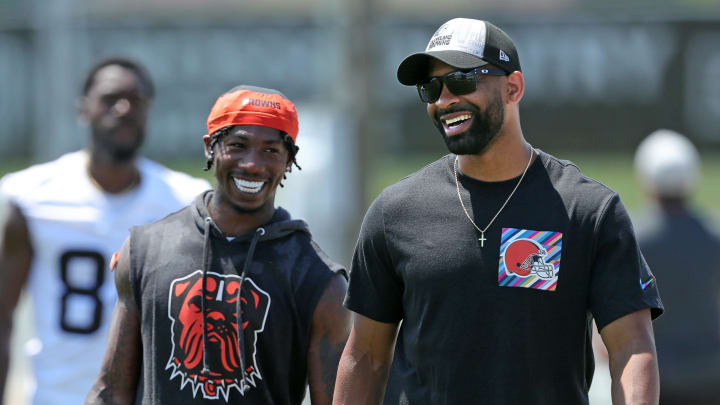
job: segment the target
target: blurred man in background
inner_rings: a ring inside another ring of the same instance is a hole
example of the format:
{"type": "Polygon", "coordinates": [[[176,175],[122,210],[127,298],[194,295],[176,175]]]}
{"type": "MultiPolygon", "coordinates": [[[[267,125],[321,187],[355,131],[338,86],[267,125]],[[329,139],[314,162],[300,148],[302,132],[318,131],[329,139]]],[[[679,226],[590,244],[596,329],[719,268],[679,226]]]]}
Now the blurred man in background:
{"type": "Polygon", "coordinates": [[[214,168],[215,188],[197,197],[190,206],[151,225],[133,228],[120,253],[115,278],[119,297],[112,323],[106,356],[98,378],[87,398],[87,405],[140,403],[147,404],[207,404],[214,400],[224,403],[300,405],[308,383],[312,404],[330,405],[339,359],[349,332],[350,314],[341,304],[347,285],[344,267],[332,262],[312,240],[306,221],[292,219],[287,211],[275,205],[275,191],[296,162],[298,122],[295,105],[277,90],[238,85],[217,100],[207,120],[208,133],[203,137],[208,165],[214,168]]]}
{"type": "Polygon", "coordinates": [[[645,259],[662,284],[663,300],[670,310],[654,324],[661,382],[661,405],[706,405],[720,403],[720,262],[716,257],[720,252],[720,236],[707,219],[691,208],[690,204],[699,176],[700,159],[697,150],[687,138],[673,131],[662,129],[651,133],[639,146],[635,155],[635,168],[642,187],[653,203],[653,207],[637,219],[638,240],[645,259]]]}
{"type": "Polygon", "coordinates": [[[1,191],[0,193],[0,246],[1,246],[3,235],[4,224],[7,216],[8,207],[9,205],[7,199],[1,191]]]}
{"type": "Polygon", "coordinates": [[[83,401],[99,369],[105,346],[110,316],[116,297],[109,275],[108,264],[113,253],[119,249],[131,226],[155,221],[184,206],[196,195],[209,188],[208,182],[169,169],[137,155],[145,136],[148,111],[154,95],[153,83],[145,69],[129,59],[112,58],[99,63],[88,73],[78,104],[80,116],[90,127],[90,140],[87,149],[63,155],[57,160],[7,175],[0,183],[0,189],[11,201],[5,229],[6,237],[0,251],[0,398],[3,394],[8,365],[8,349],[12,326],[12,316],[22,289],[27,283],[33,302],[36,338],[32,346],[33,369],[37,385],[34,404],[77,405],[83,401]]]}
{"type": "Polygon", "coordinates": [[[412,54],[401,63],[396,74],[402,84],[413,85],[451,153],[384,190],[366,213],[353,259],[345,306],[355,312],[353,327],[339,367],[335,405],[382,403],[388,374],[390,378],[384,404],[587,404],[593,369],[590,333],[591,318],[595,319],[610,356],[613,400],[615,404],[657,404],[658,375],[651,321],[663,312],[653,276],[643,261],[627,214],[618,194],[582,174],[576,166],[534,148],[525,140],[520,123],[519,107],[526,86],[513,40],[496,26],[485,21],[457,18],[444,23],[432,36],[425,51],[412,54]]]}

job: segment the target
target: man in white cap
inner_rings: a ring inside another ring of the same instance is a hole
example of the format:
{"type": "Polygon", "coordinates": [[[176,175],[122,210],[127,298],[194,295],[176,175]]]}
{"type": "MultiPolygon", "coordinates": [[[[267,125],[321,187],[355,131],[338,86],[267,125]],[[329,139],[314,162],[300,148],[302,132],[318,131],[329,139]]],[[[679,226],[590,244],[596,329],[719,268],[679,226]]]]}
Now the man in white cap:
{"type": "Polygon", "coordinates": [[[398,80],[405,85],[415,85],[432,121],[442,135],[451,153],[383,191],[366,213],[355,252],[345,304],[354,313],[354,325],[340,363],[334,404],[386,404],[586,404],[593,373],[590,326],[593,317],[609,350],[614,404],[658,404],[658,375],[651,321],[663,311],[654,280],[640,253],[628,215],[616,192],[583,175],[574,164],[558,159],[531,146],[523,137],[518,110],[525,88],[516,46],[506,33],[486,21],[454,18],[438,28],[424,52],[409,55],[398,67],[398,80]]]}
{"type": "Polygon", "coordinates": [[[693,144],[685,137],[671,130],[661,129],[649,135],[638,147],[635,157],[635,167],[641,186],[655,205],[638,222],[638,241],[648,264],[663,282],[663,295],[665,302],[672,310],[654,325],[660,369],[661,401],[663,405],[694,405],[717,404],[720,397],[720,320],[720,264],[715,256],[720,250],[720,236],[689,204],[699,179],[700,156],[693,144]]]}
{"type": "MultiPolygon", "coordinates": [[[[8,203],[6,198],[2,192],[0,192],[0,225],[4,225],[7,214],[8,208],[8,203]]],[[[2,235],[1,231],[0,233],[0,237],[2,235]]]]}

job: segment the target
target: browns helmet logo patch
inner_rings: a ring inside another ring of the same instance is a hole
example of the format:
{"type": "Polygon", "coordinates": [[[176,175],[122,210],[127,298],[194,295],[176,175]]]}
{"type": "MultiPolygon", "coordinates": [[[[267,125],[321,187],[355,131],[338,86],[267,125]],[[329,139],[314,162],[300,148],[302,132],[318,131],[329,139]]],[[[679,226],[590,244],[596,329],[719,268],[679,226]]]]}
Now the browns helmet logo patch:
{"type": "Polygon", "coordinates": [[[256,379],[262,379],[256,360],[256,345],[259,334],[263,331],[271,301],[269,295],[261,289],[248,276],[244,279],[240,295],[244,344],[242,348],[246,361],[244,374],[241,369],[240,348],[238,344],[238,319],[236,310],[240,277],[236,275],[224,275],[212,272],[206,274],[205,314],[202,313],[202,271],[198,270],[187,276],[175,280],[171,283],[169,298],[169,316],[172,322],[171,336],[172,350],[166,369],[171,371],[170,381],[179,376],[180,389],[190,389],[194,398],[200,393],[205,399],[218,399],[222,397],[227,402],[231,391],[235,389],[242,395],[256,385],[256,379]],[[206,345],[203,340],[203,315],[205,315],[206,345]],[[207,372],[202,372],[204,366],[203,355],[208,368],[207,372]]]}
{"type": "Polygon", "coordinates": [[[562,232],[557,232],[515,228],[502,228],[500,254],[498,272],[498,285],[505,287],[518,287],[549,291],[556,291],[559,279],[562,247],[562,232]]]}

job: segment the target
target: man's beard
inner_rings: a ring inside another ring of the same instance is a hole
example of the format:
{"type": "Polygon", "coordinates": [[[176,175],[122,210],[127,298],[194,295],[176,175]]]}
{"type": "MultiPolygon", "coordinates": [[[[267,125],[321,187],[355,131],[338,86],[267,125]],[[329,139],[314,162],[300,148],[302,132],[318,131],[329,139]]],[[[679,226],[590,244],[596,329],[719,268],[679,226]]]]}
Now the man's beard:
{"type": "Polygon", "coordinates": [[[135,159],[143,142],[145,134],[143,129],[139,128],[135,128],[135,137],[128,141],[122,142],[113,141],[110,131],[103,132],[99,130],[94,133],[93,138],[93,147],[94,151],[104,157],[108,161],[114,163],[125,163],[135,159]]]}
{"type": "Polygon", "coordinates": [[[502,98],[497,94],[483,111],[473,105],[469,104],[461,106],[454,106],[451,108],[437,111],[433,120],[434,125],[438,128],[450,152],[457,155],[478,154],[486,150],[489,145],[495,140],[504,122],[504,111],[502,98]],[[445,114],[461,111],[468,111],[472,113],[472,122],[470,127],[463,133],[451,136],[446,135],[443,125],[439,117],[445,114]]]}
{"type": "Polygon", "coordinates": [[[138,148],[135,147],[131,148],[116,148],[110,151],[110,157],[114,163],[123,163],[131,161],[136,158],[138,152],[138,148]]]}

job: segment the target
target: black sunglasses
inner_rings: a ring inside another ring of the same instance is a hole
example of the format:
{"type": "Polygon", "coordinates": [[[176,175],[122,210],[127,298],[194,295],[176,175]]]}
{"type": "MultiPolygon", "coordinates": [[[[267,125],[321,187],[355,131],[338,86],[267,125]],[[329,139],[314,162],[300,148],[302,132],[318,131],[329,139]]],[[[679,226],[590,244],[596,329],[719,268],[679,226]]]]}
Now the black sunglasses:
{"type": "Polygon", "coordinates": [[[479,67],[467,72],[459,71],[454,71],[441,76],[431,77],[427,82],[418,84],[416,86],[421,100],[426,103],[433,103],[438,100],[442,91],[443,84],[447,87],[449,91],[456,95],[464,95],[474,92],[477,88],[478,76],[483,75],[505,76],[509,74],[504,70],[481,67],[479,67]]]}

